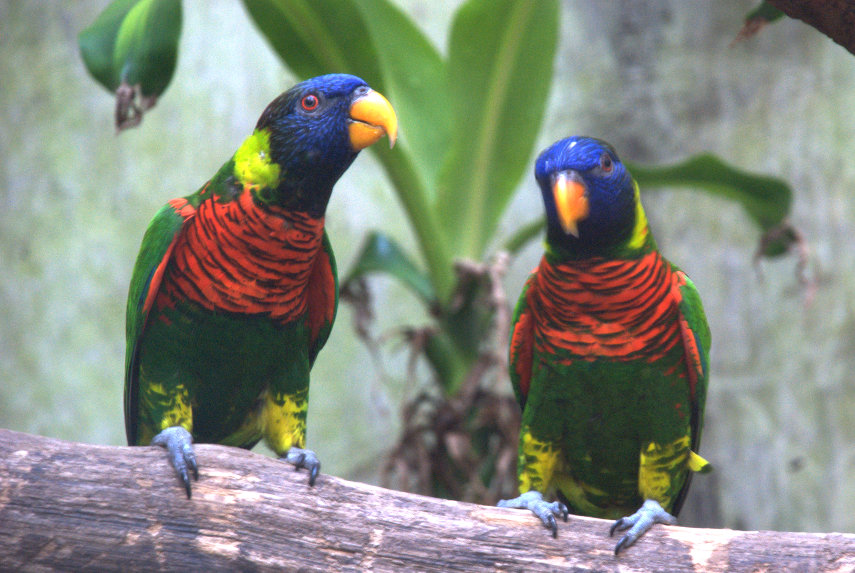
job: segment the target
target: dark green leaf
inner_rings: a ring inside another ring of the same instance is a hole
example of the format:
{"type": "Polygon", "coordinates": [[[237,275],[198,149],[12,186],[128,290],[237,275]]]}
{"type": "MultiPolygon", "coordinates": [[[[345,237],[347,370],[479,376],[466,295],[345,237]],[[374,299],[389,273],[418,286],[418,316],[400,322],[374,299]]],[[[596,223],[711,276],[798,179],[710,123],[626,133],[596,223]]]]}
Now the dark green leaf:
{"type": "Polygon", "coordinates": [[[761,229],[766,231],[780,224],[789,214],[792,200],[792,191],[786,182],[778,178],[746,172],[730,166],[711,154],[702,154],[690,158],[678,164],[670,166],[646,166],[627,163],[628,167],[642,189],[661,186],[694,188],[701,189],[711,194],[738,201],[761,229]]]}
{"type": "Polygon", "coordinates": [[[421,297],[424,302],[430,305],[434,304],[436,299],[432,285],[428,279],[409,258],[403,250],[393,239],[378,231],[373,231],[368,236],[344,284],[370,273],[378,272],[387,274],[397,279],[405,286],[421,297]]]}
{"type": "Polygon", "coordinates": [[[445,224],[445,232],[460,256],[479,259],[524,171],[529,167],[535,139],[539,131],[552,79],[553,61],[558,39],[559,5],[554,1],[470,0],[461,7],[456,16],[451,33],[448,64],[448,85],[452,124],[451,149],[439,175],[439,213],[445,224]]]}
{"type": "Polygon", "coordinates": [[[746,15],[745,22],[760,21],[764,23],[771,23],[783,17],[786,14],[769,1],[764,1],[753,10],[746,15]]]}

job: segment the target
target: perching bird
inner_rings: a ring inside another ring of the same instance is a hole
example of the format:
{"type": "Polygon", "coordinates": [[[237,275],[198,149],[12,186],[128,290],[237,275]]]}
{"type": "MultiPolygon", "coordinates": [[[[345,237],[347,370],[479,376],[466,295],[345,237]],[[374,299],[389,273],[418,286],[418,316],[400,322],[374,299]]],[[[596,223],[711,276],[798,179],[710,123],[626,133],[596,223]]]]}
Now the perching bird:
{"type": "Polygon", "coordinates": [[[708,378],[710,333],[698,293],[688,276],[660,255],[641,204],[638,187],[610,144],[589,137],[571,137],[553,144],[537,158],[535,173],[544,200],[547,225],[546,253],[527,281],[514,312],[510,350],[510,373],[517,399],[523,409],[518,460],[519,498],[501,501],[499,506],[529,508],[556,534],[555,516],[580,515],[617,519],[610,532],[628,530],[615,547],[615,553],[632,544],[655,523],[674,523],[688,489],[691,471],[708,471],[709,464],[696,453],[700,440],[708,378]],[[543,497],[555,494],[560,501],[549,503],[543,497]]]}
{"type": "Polygon", "coordinates": [[[334,185],[360,151],[387,135],[392,146],[397,134],[397,116],[388,101],[359,78],[335,73],[310,79],[281,94],[264,110],[253,132],[205,186],[193,194],[169,201],[155,216],[145,233],[133,273],[127,306],[125,408],[126,435],[130,445],[163,445],[190,498],[190,473],[199,478],[192,441],[252,448],[262,437],[275,453],[297,467],[308,468],[312,485],[321,466],[313,451],[304,449],[310,369],[330,333],[339,300],[335,260],[324,226],[324,215],[334,185]]]}

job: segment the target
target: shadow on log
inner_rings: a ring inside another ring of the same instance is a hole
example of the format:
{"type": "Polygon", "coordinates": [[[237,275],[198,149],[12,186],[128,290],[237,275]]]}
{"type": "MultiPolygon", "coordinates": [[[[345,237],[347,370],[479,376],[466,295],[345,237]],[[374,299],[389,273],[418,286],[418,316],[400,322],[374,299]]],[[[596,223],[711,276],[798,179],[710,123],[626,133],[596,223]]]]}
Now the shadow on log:
{"type": "Polygon", "coordinates": [[[188,501],[162,450],[154,447],[120,447],[89,445],[0,430],[0,569],[25,571],[58,569],[112,571],[160,570],[413,571],[558,571],[571,570],[616,571],[851,571],[855,566],[855,535],[736,531],[657,526],[618,558],[613,555],[614,539],[608,538],[609,521],[575,517],[560,525],[557,540],[528,512],[434,499],[347,481],[322,473],[313,489],[308,486],[306,474],[274,459],[238,449],[212,445],[197,445],[200,476],[188,501]]]}

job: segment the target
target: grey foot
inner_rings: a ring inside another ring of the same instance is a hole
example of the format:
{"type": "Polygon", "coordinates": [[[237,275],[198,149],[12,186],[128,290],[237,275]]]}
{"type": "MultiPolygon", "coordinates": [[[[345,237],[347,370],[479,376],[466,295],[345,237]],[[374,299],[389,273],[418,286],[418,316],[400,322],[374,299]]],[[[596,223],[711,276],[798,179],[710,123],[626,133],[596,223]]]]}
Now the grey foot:
{"type": "Polygon", "coordinates": [[[295,469],[306,468],[309,472],[309,485],[313,486],[320,470],[321,465],[315,453],[311,450],[293,447],[289,449],[286,455],[280,457],[279,459],[287,462],[295,466],[295,469]]]}
{"type": "Polygon", "coordinates": [[[166,448],[171,462],[174,468],[184,485],[188,499],[191,498],[191,484],[189,474],[192,470],[193,478],[198,480],[198,469],[194,451],[192,445],[192,436],[186,429],[180,426],[173,426],[163,430],[152,439],[151,444],[166,448]]]}
{"type": "Polygon", "coordinates": [[[629,530],[621,537],[614,550],[616,556],[621,550],[630,546],[652,527],[656,523],[672,525],[677,523],[676,517],[665,511],[659,503],[652,499],[647,499],[639,510],[629,516],[618,519],[610,528],[610,537],[617,531],[629,530]]]}
{"type": "Polygon", "coordinates": [[[515,498],[507,500],[500,500],[497,505],[501,507],[511,508],[528,509],[541,520],[546,527],[551,530],[553,537],[557,537],[557,525],[555,516],[561,516],[566,523],[568,516],[568,508],[562,503],[557,501],[550,503],[544,501],[542,494],[536,490],[531,490],[515,498]]]}

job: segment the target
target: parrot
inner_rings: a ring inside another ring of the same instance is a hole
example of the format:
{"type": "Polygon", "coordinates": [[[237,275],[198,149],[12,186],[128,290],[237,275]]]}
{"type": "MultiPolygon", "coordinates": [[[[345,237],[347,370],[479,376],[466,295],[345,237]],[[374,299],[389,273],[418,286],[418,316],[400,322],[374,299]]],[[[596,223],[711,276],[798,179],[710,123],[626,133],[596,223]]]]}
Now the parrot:
{"type": "Polygon", "coordinates": [[[568,513],[615,520],[608,534],[626,531],[614,548],[615,555],[635,542],[656,523],[674,524],[687,493],[692,472],[707,472],[713,466],[698,454],[707,389],[711,335],[698,291],[687,275],[660,254],[641,203],[639,187],[611,145],[593,137],[575,136],[560,140],[544,150],[535,162],[535,177],[542,194],[546,215],[545,253],[525,283],[513,313],[509,349],[509,375],[522,412],[517,466],[519,497],[500,501],[498,506],[529,509],[557,536],[556,516],[567,520],[568,513]]]}
{"type": "Polygon", "coordinates": [[[131,276],[126,315],[126,351],[124,405],[127,444],[162,446],[190,499],[192,475],[197,481],[199,473],[193,443],[214,443],[250,449],[263,438],[279,459],[308,472],[311,487],[320,471],[320,460],[305,444],[310,369],[330,334],[338,305],[338,281],[334,254],[323,223],[333,187],[361,151],[386,135],[392,147],[397,137],[397,115],[388,100],[359,77],[345,74],[328,74],[301,81],[272,101],[261,115],[254,129],[227,162],[195,193],[169,201],[154,216],[145,232],[131,276]]]}

